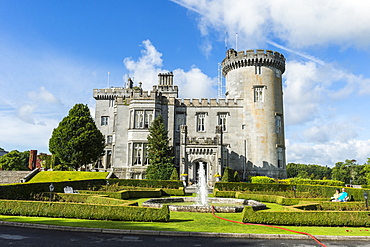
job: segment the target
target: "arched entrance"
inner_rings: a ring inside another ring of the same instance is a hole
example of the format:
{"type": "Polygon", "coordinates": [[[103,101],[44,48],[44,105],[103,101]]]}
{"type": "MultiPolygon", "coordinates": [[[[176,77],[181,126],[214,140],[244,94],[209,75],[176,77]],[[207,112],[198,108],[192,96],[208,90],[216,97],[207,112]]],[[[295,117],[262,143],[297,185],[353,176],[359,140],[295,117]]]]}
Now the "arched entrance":
{"type": "Polygon", "coordinates": [[[193,182],[194,184],[198,184],[199,180],[199,170],[201,166],[203,166],[205,171],[206,176],[205,177],[207,183],[208,181],[208,175],[207,177],[208,171],[208,162],[205,161],[201,159],[200,159],[192,162],[193,172],[192,176],[193,178],[193,182]]]}

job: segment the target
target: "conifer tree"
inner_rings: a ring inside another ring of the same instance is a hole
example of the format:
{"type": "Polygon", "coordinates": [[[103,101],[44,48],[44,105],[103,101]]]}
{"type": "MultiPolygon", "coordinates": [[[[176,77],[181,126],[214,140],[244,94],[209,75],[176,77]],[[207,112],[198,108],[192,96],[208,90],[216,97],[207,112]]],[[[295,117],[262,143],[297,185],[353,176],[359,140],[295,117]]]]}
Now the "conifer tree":
{"type": "Polygon", "coordinates": [[[68,116],[64,117],[62,121],[59,123],[58,127],[53,130],[52,136],[49,141],[49,150],[54,155],[65,165],[72,167],[76,170],[82,166],[89,164],[97,160],[104,153],[105,141],[103,134],[98,130],[92,117],[91,116],[88,106],[83,104],[76,104],[69,112],[68,116]]]}
{"type": "Polygon", "coordinates": [[[174,167],[170,177],[170,180],[179,180],[179,175],[177,169],[174,167]]]}
{"type": "Polygon", "coordinates": [[[174,157],[173,155],[172,148],[169,144],[168,132],[165,128],[162,117],[160,114],[152,123],[149,128],[148,143],[148,157],[150,165],[146,169],[146,179],[168,180],[170,177],[174,167],[173,162],[174,157]]]}
{"type": "Polygon", "coordinates": [[[223,174],[221,182],[233,182],[234,180],[233,174],[233,170],[229,167],[226,167],[223,174]]]}
{"type": "Polygon", "coordinates": [[[234,174],[233,179],[234,177],[233,181],[236,182],[240,182],[240,176],[238,171],[235,171],[234,174]]]}

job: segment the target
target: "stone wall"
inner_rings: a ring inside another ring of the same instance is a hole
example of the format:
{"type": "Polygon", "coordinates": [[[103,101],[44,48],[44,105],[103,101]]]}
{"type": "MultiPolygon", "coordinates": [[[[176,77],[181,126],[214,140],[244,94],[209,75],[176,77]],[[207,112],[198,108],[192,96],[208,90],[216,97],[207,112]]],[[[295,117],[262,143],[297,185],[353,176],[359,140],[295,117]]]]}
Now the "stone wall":
{"type": "Polygon", "coordinates": [[[32,172],[33,171],[0,171],[0,184],[18,183],[20,183],[22,179],[32,172]]]}

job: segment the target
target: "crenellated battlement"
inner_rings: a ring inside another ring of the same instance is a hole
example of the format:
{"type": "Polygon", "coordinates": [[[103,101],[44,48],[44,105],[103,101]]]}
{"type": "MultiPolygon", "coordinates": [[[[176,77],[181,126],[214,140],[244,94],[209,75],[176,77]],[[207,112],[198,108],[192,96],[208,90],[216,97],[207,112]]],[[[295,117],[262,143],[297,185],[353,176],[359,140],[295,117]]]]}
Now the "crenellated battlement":
{"type": "Polygon", "coordinates": [[[176,98],[176,105],[180,106],[193,107],[228,107],[239,106],[243,106],[243,100],[241,99],[220,99],[210,98],[212,99],[203,98],[199,99],[199,98],[194,99],[190,99],[188,98],[182,99],[178,98],[177,100],[176,98]]]}
{"type": "Polygon", "coordinates": [[[111,88],[99,89],[94,89],[93,92],[93,97],[98,100],[112,100],[118,97],[129,97],[129,96],[131,93],[132,89],[127,89],[120,87],[116,88],[112,87],[111,88]]]}
{"type": "Polygon", "coordinates": [[[138,99],[155,100],[161,99],[162,96],[161,92],[157,91],[144,91],[140,88],[127,88],[129,89],[121,88],[106,88],[104,89],[94,89],[93,93],[93,97],[97,100],[113,100],[118,98],[134,100],[138,99]]]}
{"type": "Polygon", "coordinates": [[[285,68],[285,57],[281,54],[277,52],[274,52],[270,50],[263,50],[259,49],[255,50],[240,51],[238,52],[233,49],[229,49],[226,53],[226,58],[222,62],[222,73],[225,77],[229,71],[243,67],[252,66],[269,66],[278,69],[284,74],[285,68]]]}

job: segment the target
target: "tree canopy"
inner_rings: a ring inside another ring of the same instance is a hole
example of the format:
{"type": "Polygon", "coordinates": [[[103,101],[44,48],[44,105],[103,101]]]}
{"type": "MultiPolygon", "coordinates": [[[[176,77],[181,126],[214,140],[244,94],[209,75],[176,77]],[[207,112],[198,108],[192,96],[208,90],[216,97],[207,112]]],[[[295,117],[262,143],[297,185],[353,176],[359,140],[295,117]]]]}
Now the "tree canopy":
{"type": "Polygon", "coordinates": [[[16,171],[23,170],[25,171],[30,169],[28,167],[29,157],[29,151],[20,152],[16,150],[14,150],[2,156],[0,156],[0,168],[2,168],[2,170],[12,170],[16,171]]]}
{"type": "Polygon", "coordinates": [[[62,163],[74,168],[76,170],[82,166],[89,164],[97,160],[104,153],[105,142],[103,134],[98,130],[92,117],[91,116],[88,106],[83,104],[76,104],[69,112],[68,116],[64,117],[62,121],[59,123],[58,127],[54,129],[51,137],[49,141],[49,151],[58,158],[62,163]]]}
{"type": "Polygon", "coordinates": [[[350,160],[348,159],[344,161],[346,162],[337,162],[333,168],[332,171],[332,175],[333,179],[341,181],[346,183],[347,184],[367,184],[366,175],[366,164],[362,165],[357,164],[355,160],[350,160]]]}
{"type": "Polygon", "coordinates": [[[287,177],[290,178],[297,178],[295,177],[306,179],[313,179],[320,180],[325,178],[327,179],[331,179],[331,172],[332,172],[331,168],[323,166],[311,164],[308,165],[304,164],[289,163],[286,168],[287,172],[287,177]]]}
{"type": "Polygon", "coordinates": [[[149,128],[148,143],[148,157],[150,165],[146,168],[146,178],[149,179],[168,180],[170,177],[174,167],[173,162],[174,157],[173,153],[172,148],[169,144],[168,132],[165,127],[162,116],[160,114],[152,123],[149,128]]]}

